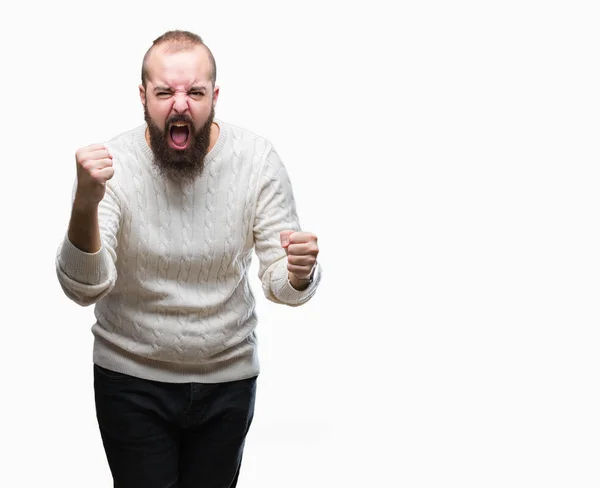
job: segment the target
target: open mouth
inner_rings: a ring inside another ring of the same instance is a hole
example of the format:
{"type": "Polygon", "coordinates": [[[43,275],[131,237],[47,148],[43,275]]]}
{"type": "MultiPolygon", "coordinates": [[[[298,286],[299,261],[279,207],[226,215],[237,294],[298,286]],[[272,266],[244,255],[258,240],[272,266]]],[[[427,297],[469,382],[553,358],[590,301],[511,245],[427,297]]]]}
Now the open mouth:
{"type": "Polygon", "coordinates": [[[188,124],[184,122],[176,122],[171,125],[169,133],[169,143],[171,147],[177,150],[185,150],[189,144],[190,134],[190,130],[188,124]]]}

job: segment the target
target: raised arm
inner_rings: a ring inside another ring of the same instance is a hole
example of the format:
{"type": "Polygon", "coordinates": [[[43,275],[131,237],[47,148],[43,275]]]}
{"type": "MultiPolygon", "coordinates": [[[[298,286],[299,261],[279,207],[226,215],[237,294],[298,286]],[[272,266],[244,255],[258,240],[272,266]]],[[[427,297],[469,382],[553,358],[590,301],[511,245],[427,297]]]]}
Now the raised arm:
{"type": "Polygon", "coordinates": [[[255,251],[259,259],[259,276],[265,296],[273,302],[296,306],[303,304],[313,297],[321,277],[321,269],[316,264],[318,249],[316,236],[310,233],[301,231],[291,184],[288,174],[277,153],[271,148],[266,158],[259,181],[254,228],[255,251]]]}
{"type": "Polygon", "coordinates": [[[79,304],[85,306],[92,304],[107,294],[112,288],[116,280],[115,255],[116,240],[120,219],[120,207],[117,197],[107,184],[114,174],[112,158],[104,145],[96,144],[78,150],[76,154],[77,176],[77,184],[74,194],[72,211],[67,235],[59,248],[56,263],[58,279],[66,295],[79,304]]]}

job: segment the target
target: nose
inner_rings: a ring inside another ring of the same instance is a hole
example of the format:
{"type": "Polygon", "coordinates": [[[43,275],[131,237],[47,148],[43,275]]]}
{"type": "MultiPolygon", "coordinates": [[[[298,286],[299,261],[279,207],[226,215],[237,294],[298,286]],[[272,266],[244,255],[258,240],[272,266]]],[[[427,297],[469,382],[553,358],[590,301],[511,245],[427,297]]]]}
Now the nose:
{"type": "Polygon", "coordinates": [[[174,99],[173,108],[174,111],[179,114],[182,114],[186,112],[188,108],[187,96],[184,94],[176,94],[174,99]]]}

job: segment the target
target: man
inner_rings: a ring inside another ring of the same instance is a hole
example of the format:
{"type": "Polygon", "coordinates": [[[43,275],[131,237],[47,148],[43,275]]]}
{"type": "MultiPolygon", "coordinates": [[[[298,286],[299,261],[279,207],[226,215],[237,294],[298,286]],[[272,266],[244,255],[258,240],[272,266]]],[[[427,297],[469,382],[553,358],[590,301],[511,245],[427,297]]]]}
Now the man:
{"type": "Polygon", "coordinates": [[[259,276],[265,296],[276,303],[298,306],[308,301],[315,293],[322,272],[317,264],[318,247],[316,235],[301,231],[288,175],[270,141],[214,118],[214,109],[219,95],[214,58],[200,37],[187,31],[170,31],[156,39],[144,57],[140,93],[146,123],[105,143],[87,146],[76,152],[77,180],[68,232],[57,253],[57,275],[66,295],[84,307],[95,302],[94,347],[94,381],[97,421],[116,488],[209,488],[236,487],[246,435],[252,420],[259,363],[257,355],[255,302],[247,275],[253,248],[259,260],[259,276]]]}

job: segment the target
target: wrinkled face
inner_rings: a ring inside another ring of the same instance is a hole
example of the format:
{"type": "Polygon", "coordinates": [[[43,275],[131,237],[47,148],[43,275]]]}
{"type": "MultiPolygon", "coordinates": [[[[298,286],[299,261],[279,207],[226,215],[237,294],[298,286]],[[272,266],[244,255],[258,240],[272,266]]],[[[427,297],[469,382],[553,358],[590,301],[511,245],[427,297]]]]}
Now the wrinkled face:
{"type": "MultiPolygon", "coordinates": [[[[193,177],[192,167],[202,164],[210,143],[210,131],[219,89],[211,84],[211,64],[206,50],[201,46],[196,46],[189,50],[168,53],[167,46],[157,46],[151,53],[147,61],[148,77],[146,87],[140,85],[140,95],[149,129],[151,146],[157,159],[157,163],[166,173],[174,172],[172,176],[179,178],[193,177]],[[177,176],[178,171],[181,177],[177,176]]],[[[195,175],[203,168],[196,168],[195,175]]]]}

